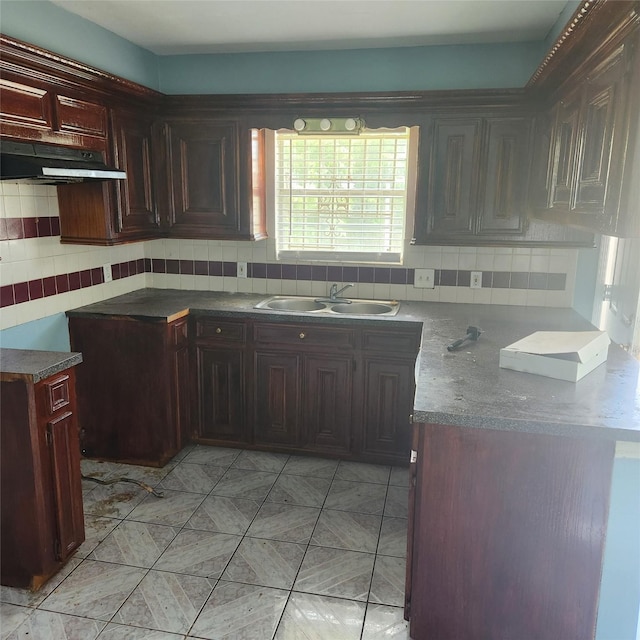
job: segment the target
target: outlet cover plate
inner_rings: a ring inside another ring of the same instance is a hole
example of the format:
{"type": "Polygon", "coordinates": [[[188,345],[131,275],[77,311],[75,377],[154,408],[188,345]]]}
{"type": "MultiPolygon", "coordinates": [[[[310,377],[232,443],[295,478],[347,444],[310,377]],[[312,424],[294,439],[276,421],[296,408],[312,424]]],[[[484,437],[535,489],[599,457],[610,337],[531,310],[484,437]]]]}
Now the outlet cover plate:
{"type": "Polygon", "coordinates": [[[414,288],[429,288],[433,289],[435,286],[435,269],[415,269],[414,276],[414,288]]]}
{"type": "Polygon", "coordinates": [[[471,271],[470,288],[482,288],[482,271],[471,271]]]}
{"type": "Polygon", "coordinates": [[[102,266],[103,270],[103,274],[104,282],[111,282],[113,278],[112,277],[112,269],[110,264],[106,264],[102,266]]]}
{"type": "Polygon", "coordinates": [[[247,278],[247,263],[245,262],[238,262],[237,265],[237,277],[240,278],[247,278]]]}

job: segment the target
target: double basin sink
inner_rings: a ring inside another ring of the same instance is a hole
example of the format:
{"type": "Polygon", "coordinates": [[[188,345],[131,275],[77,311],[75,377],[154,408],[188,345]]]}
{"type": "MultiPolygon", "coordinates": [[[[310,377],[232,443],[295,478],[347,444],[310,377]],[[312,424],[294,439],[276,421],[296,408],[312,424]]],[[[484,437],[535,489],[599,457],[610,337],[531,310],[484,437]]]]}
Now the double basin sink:
{"type": "Polygon", "coordinates": [[[401,304],[396,301],[383,301],[339,298],[335,299],[299,296],[283,296],[277,295],[267,298],[254,306],[258,309],[268,309],[280,311],[304,312],[317,314],[326,313],[332,314],[392,316],[397,314],[401,304]]]}

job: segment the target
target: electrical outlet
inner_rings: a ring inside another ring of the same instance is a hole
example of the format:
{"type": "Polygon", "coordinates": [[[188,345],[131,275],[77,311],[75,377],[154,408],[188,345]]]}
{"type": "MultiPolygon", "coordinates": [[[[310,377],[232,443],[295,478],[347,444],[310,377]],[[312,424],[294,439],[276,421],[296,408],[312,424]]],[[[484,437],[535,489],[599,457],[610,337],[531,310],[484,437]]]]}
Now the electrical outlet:
{"type": "Polygon", "coordinates": [[[242,278],[247,278],[247,263],[245,262],[238,262],[237,265],[237,277],[242,278]]]}
{"type": "Polygon", "coordinates": [[[414,288],[435,288],[435,269],[415,269],[414,278],[414,288]]]}
{"type": "Polygon", "coordinates": [[[471,274],[470,284],[470,288],[481,288],[482,286],[482,272],[478,271],[472,271],[471,274]]]}
{"type": "Polygon", "coordinates": [[[111,282],[113,278],[112,277],[112,269],[110,264],[106,264],[102,266],[103,270],[103,274],[104,282],[111,282]]]}

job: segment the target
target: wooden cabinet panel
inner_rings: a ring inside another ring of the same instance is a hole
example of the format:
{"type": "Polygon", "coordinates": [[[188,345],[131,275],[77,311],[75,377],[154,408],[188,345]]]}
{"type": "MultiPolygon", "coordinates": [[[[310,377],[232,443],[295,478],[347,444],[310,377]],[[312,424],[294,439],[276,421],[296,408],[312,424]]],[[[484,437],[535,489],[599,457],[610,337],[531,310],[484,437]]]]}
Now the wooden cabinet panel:
{"type": "Polygon", "coordinates": [[[429,181],[429,204],[432,233],[472,233],[477,204],[478,164],[479,160],[482,123],[480,119],[466,120],[434,120],[429,181]]]}
{"type": "Polygon", "coordinates": [[[300,348],[317,347],[328,348],[333,351],[340,350],[351,350],[355,345],[355,331],[350,328],[334,326],[310,324],[256,323],[254,327],[254,339],[257,344],[278,344],[300,348]]]}
{"type": "MultiPolygon", "coordinates": [[[[176,416],[184,416],[186,410],[181,403],[188,400],[189,379],[175,367],[185,365],[179,353],[183,347],[175,344],[175,334],[171,323],[147,321],[112,316],[98,317],[73,317],[68,318],[72,350],[83,353],[83,363],[79,365],[77,381],[78,411],[84,434],[82,444],[84,453],[88,457],[155,466],[163,466],[181,449],[184,427],[176,421],[176,416]]],[[[186,319],[180,319],[174,322],[183,323],[186,319]]]]}
{"type": "Polygon", "coordinates": [[[0,80],[0,90],[2,94],[0,121],[0,133],[4,136],[37,139],[39,135],[34,131],[29,136],[29,130],[51,130],[53,125],[51,94],[47,89],[10,80],[5,77],[0,80]]]}
{"type": "Polygon", "coordinates": [[[47,422],[46,432],[49,447],[57,536],[55,553],[57,560],[66,560],[80,545],[84,540],[84,529],[82,493],[77,490],[81,485],[80,454],[76,417],[69,411],[47,422]]]}
{"type": "Polygon", "coordinates": [[[244,352],[240,349],[227,349],[217,346],[207,346],[199,345],[197,349],[197,365],[199,412],[198,426],[195,436],[199,442],[214,441],[225,441],[239,443],[246,441],[245,424],[245,406],[246,402],[245,383],[246,374],[244,352]]]}
{"type": "Polygon", "coordinates": [[[122,236],[147,238],[160,233],[159,218],[154,179],[152,156],[152,141],[153,119],[140,113],[117,110],[113,115],[113,143],[116,166],[126,172],[127,176],[126,180],[118,181],[115,186],[118,193],[118,205],[115,223],[115,231],[122,236]]]}
{"type": "Polygon", "coordinates": [[[55,95],[55,108],[56,120],[54,128],[62,132],[95,136],[101,138],[107,138],[107,109],[102,105],[61,95],[55,95]]]}
{"type": "Polygon", "coordinates": [[[363,421],[363,435],[362,450],[364,454],[394,457],[400,462],[405,464],[409,461],[410,439],[410,422],[415,390],[414,374],[415,358],[402,361],[380,355],[365,357],[364,364],[363,421]]]}
{"type": "Polygon", "coordinates": [[[504,119],[506,118],[487,120],[487,150],[486,173],[484,184],[484,194],[482,210],[478,222],[478,232],[484,234],[498,232],[521,232],[524,224],[527,183],[528,158],[527,151],[530,124],[528,119],[522,118],[504,119]]]}
{"type": "Polygon", "coordinates": [[[255,353],[254,370],[254,386],[253,439],[256,444],[276,444],[297,447],[300,443],[301,391],[301,374],[302,370],[301,355],[296,353],[269,352],[260,350],[255,353]]]}
{"type": "Polygon", "coordinates": [[[349,453],[351,449],[351,435],[353,423],[352,407],[353,403],[353,359],[349,357],[313,355],[306,355],[304,359],[302,404],[303,408],[302,427],[305,446],[317,452],[342,453],[349,453]]]}
{"type": "Polygon", "coordinates": [[[1,461],[0,498],[2,539],[0,569],[0,582],[4,585],[36,590],[62,567],[70,556],[84,540],[84,531],[78,422],[76,413],[75,372],[73,368],[36,383],[26,380],[3,381],[0,386],[2,408],[1,423],[1,461]]]}
{"type": "Polygon", "coordinates": [[[409,578],[410,596],[406,609],[412,638],[512,640],[517,637],[544,640],[594,637],[598,598],[615,443],[600,440],[436,425],[418,425],[415,484],[410,493],[416,502],[411,509],[409,578]]]}
{"type": "Polygon", "coordinates": [[[170,235],[178,237],[221,237],[239,232],[238,170],[237,163],[239,136],[237,124],[232,122],[215,123],[209,120],[197,121],[169,121],[166,125],[166,132],[171,191],[170,235]]]}

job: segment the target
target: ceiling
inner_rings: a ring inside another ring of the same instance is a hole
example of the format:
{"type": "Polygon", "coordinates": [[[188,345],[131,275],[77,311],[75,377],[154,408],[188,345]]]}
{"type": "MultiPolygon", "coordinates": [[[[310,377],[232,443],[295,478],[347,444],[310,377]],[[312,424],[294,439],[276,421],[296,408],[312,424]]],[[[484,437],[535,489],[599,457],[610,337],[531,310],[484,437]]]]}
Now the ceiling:
{"type": "Polygon", "coordinates": [[[51,0],[59,7],[76,14],[158,55],[199,54],[205,53],[347,49],[448,44],[498,43],[544,40],[566,5],[568,0],[51,0]]]}

